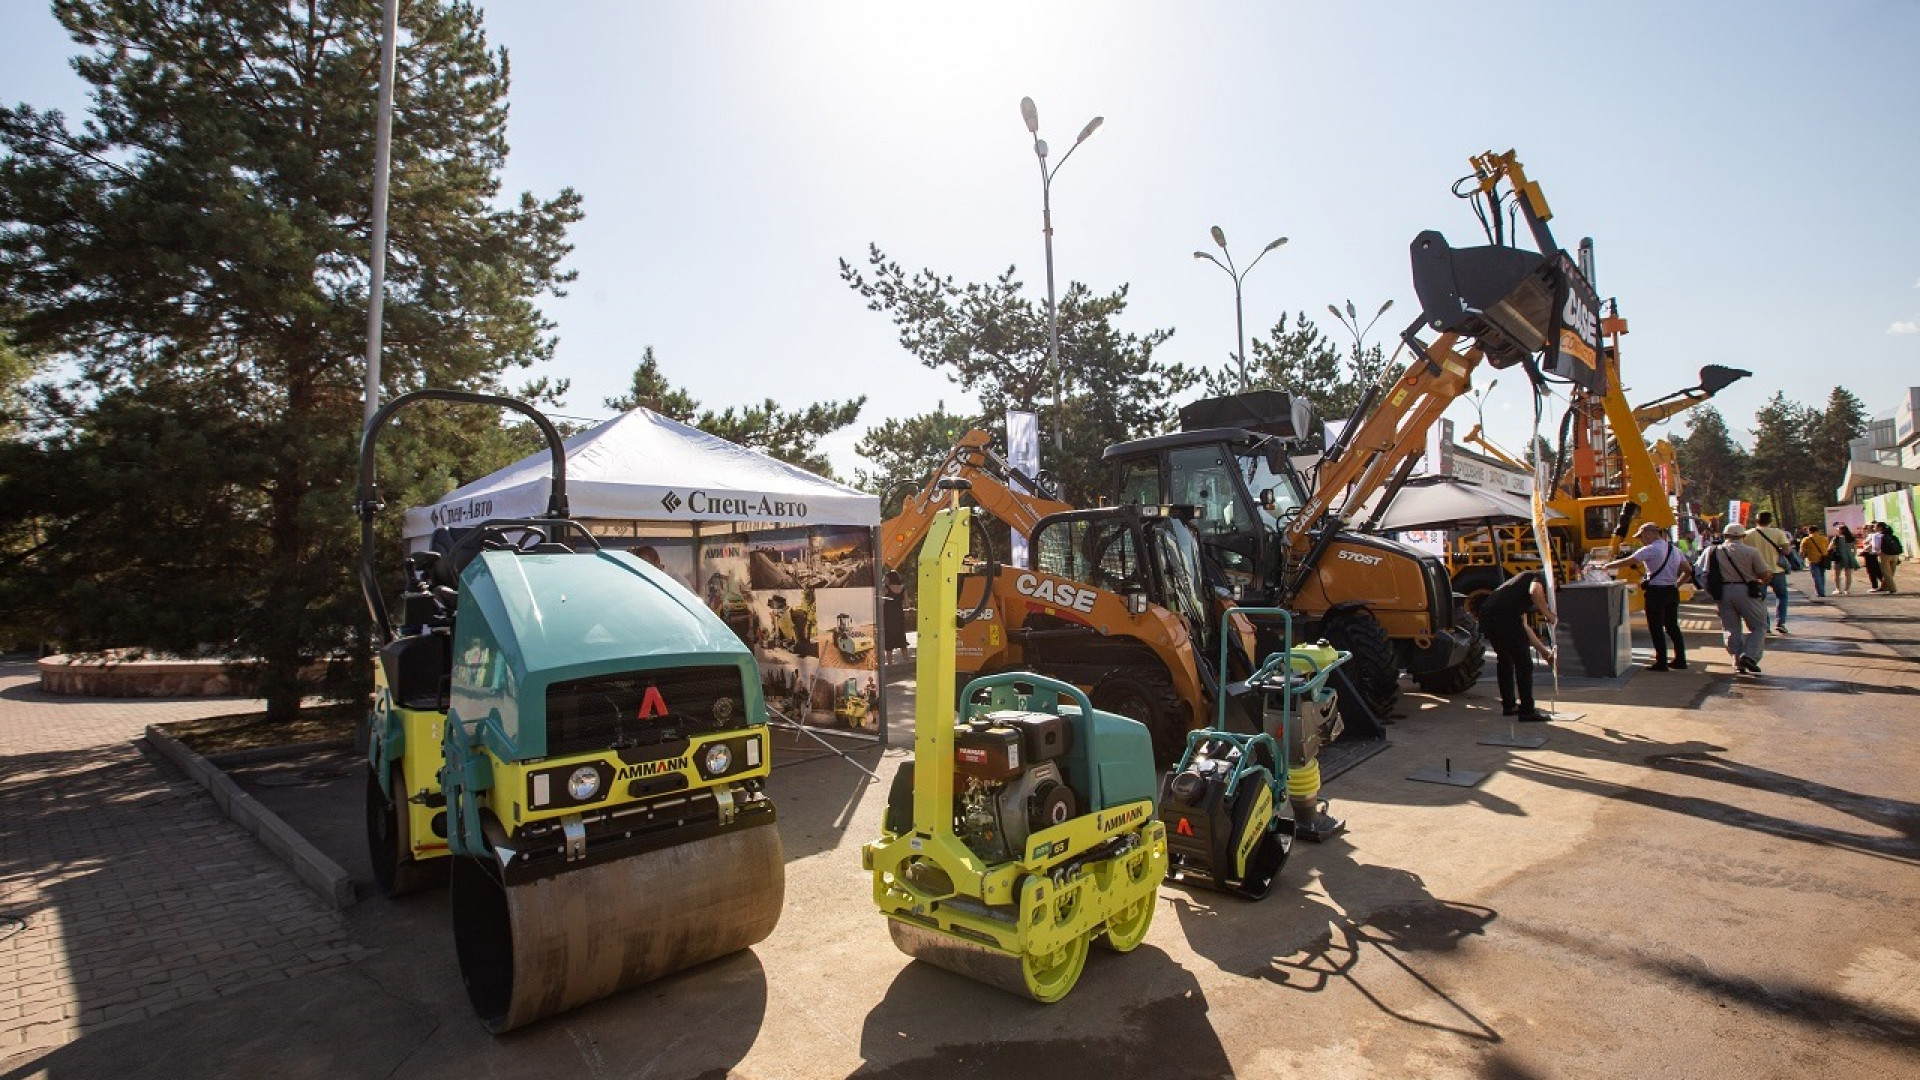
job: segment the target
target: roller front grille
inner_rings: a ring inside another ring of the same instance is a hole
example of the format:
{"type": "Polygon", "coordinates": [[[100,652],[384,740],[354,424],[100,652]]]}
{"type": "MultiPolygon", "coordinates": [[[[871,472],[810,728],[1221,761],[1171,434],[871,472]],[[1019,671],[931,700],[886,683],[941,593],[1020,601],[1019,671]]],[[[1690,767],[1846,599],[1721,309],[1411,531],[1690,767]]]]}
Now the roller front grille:
{"type": "Polygon", "coordinates": [[[741,670],[731,666],[701,667],[616,673],[553,684],[547,695],[547,754],[554,757],[612,749],[644,747],[683,739],[691,735],[747,727],[749,722],[741,670]]]}

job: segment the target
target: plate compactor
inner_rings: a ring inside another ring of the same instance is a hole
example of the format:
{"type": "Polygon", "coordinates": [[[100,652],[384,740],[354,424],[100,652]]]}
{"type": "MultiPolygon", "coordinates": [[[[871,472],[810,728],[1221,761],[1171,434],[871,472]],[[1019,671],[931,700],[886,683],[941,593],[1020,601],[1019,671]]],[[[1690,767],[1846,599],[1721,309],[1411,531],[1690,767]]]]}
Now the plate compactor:
{"type": "Polygon", "coordinates": [[[679,583],[632,554],[602,549],[584,527],[567,519],[564,454],[559,434],[540,413],[518,400],[430,389],[398,397],[377,412],[364,434],[360,461],[361,577],[379,647],[369,745],[368,835],[376,878],[388,893],[448,880],[458,962],[472,1005],[495,1034],[760,942],[775,929],[784,899],[784,859],[773,807],[762,788],[769,769],[766,711],[754,657],[735,634],[679,583]],[[399,618],[390,621],[374,566],[375,444],[392,413],[422,399],[491,405],[524,412],[545,435],[552,461],[552,493],[546,517],[481,521],[458,535],[437,530],[435,550],[409,555],[399,618]]]}
{"type": "Polygon", "coordinates": [[[1234,607],[1223,615],[1221,670],[1226,670],[1225,645],[1229,621],[1236,614],[1279,617],[1286,623],[1282,651],[1271,654],[1246,681],[1244,692],[1261,695],[1262,731],[1248,735],[1227,730],[1227,694],[1219,695],[1214,726],[1189,733],[1185,754],[1160,787],[1160,811],[1167,828],[1171,878],[1259,900],[1268,894],[1296,838],[1322,840],[1342,827],[1327,814],[1319,797],[1318,750],[1341,733],[1335,695],[1326,685],[1329,674],[1351,657],[1324,642],[1296,648],[1291,643],[1291,616],[1285,609],[1234,607]]]}
{"type": "Polygon", "coordinates": [[[1155,813],[1151,735],[1135,720],[1094,710],[1083,692],[1069,684],[1022,672],[976,678],[966,687],[958,720],[944,705],[955,700],[958,572],[967,552],[971,509],[956,505],[938,514],[921,550],[915,754],[896,774],[880,839],[863,847],[863,865],[873,873],[873,892],[896,946],[907,955],[1041,1002],[1059,1001],[1075,986],[1094,941],[1124,954],[1144,940],[1167,865],[1165,832],[1155,813]]]}

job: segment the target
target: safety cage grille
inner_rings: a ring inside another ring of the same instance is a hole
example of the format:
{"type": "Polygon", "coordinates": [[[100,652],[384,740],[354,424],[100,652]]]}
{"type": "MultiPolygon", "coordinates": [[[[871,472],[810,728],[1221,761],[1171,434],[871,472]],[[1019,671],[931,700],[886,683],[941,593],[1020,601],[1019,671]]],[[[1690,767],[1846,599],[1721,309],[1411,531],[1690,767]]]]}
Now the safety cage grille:
{"type": "Polygon", "coordinates": [[[646,747],[678,740],[697,734],[749,726],[741,670],[731,666],[706,666],[676,669],[623,672],[555,683],[547,692],[548,756],[559,756],[603,750],[646,747]]]}

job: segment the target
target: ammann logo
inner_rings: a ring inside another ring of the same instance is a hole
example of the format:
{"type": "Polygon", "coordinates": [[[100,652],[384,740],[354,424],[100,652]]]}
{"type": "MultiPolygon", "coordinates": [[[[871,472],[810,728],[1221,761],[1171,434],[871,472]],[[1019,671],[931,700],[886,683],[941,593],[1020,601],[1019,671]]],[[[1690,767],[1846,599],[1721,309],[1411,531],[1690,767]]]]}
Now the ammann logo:
{"type": "Polygon", "coordinates": [[[1137,804],[1130,808],[1113,814],[1102,814],[1097,817],[1097,828],[1102,832],[1108,832],[1131,824],[1142,819],[1145,815],[1145,808],[1137,804]]]}
{"type": "Polygon", "coordinates": [[[689,758],[685,756],[663,759],[624,766],[616,774],[616,781],[622,781],[654,777],[682,771],[688,766],[689,758]]]}

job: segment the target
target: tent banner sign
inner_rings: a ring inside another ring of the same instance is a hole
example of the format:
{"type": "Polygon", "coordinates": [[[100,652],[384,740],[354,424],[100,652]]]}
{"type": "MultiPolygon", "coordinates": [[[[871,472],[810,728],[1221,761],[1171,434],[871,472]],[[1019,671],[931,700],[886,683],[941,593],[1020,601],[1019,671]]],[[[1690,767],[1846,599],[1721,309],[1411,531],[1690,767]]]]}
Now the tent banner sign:
{"type": "Polygon", "coordinates": [[[807,521],[809,514],[808,504],[803,500],[777,498],[763,493],[711,491],[695,488],[684,493],[669,489],[660,499],[660,506],[670,518],[693,518],[766,521],[807,521]]]}

